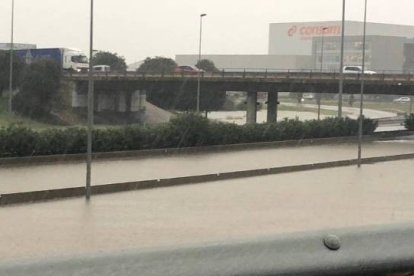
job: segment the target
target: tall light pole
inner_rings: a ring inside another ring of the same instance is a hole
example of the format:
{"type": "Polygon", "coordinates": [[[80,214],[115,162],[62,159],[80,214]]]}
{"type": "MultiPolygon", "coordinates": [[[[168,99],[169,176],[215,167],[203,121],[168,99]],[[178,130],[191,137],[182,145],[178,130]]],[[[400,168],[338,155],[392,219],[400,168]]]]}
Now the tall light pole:
{"type": "Polygon", "coordinates": [[[11,22],[11,33],[10,54],[9,83],[9,93],[8,110],[11,115],[12,112],[12,108],[13,88],[13,65],[14,45],[14,0],[12,0],[11,22]]]}
{"type": "Polygon", "coordinates": [[[342,18],[341,39],[341,46],[340,61],[340,65],[339,74],[340,72],[339,80],[339,84],[338,105],[338,118],[342,118],[342,113],[343,93],[343,84],[344,80],[343,69],[344,63],[343,65],[344,55],[344,48],[345,28],[345,16],[346,4],[346,0],[343,0],[342,14],[342,18]]]}
{"type": "Polygon", "coordinates": [[[86,188],[85,192],[86,200],[89,200],[91,195],[91,179],[92,147],[93,124],[94,108],[94,91],[93,68],[92,62],[93,54],[93,20],[94,10],[93,12],[94,5],[94,1],[90,0],[90,43],[89,56],[88,89],[88,104],[87,111],[88,115],[87,130],[87,163],[86,184],[86,188]]]}
{"type": "MultiPolygon", "coordinates": [[[[196,110],[198,114],[200,111],[200,98],[201,80],[201,71],[199,68],[198,72],[197,89],[197,106],[196,110]]],[[[208,14],[202,13],[204,14],[200,14],[200,26],[199,43],[199,47],[198,64],[199,64],[201,59],[201,55],[202,39],[202,29],[203,17],[204,17],[208,14]]]]}
{"type": "Polygon", "coordinates": [[[367,5],[367,0],[365,0],[364,17],[363,38],[362,60],[362,70],[361,81],[360,102],[360,114],[359,119],[358,140],[358,167],[361,167],[362,145],[363,123],[363,98],[364,94],[365,76],[365,63],[366,41],[366,37],[367,5]]]}
{"type": "MultiPolygon", "coordinates": [[[[323,27],[322,29],[322,33],[321,50],[321,62],[320,71],[322,74],[323,70],[324,52],[324,42],[325,32],[328,28],[327,27],[323,27]]],[[[318,110],[317,120],[319,121],[320,119],[321,104],[321,100],[322,96],[321,93],[318,93],[316,97],[317,100],[318,110]]]]}
{"type": "Polygon", "coordinates": [[[327,27],[323,27],[322,29],[322,33],[321,50],[321,62],[320,71],[323,72],[323,68],[324,54],[324,44],[325,32],[328,28],[327,27]]]}

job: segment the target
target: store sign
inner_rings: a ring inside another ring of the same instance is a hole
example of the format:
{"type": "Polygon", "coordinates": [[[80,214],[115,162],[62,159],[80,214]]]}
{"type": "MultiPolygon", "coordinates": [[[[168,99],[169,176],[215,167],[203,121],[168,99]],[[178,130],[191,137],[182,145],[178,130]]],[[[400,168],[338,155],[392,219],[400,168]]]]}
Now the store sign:
{"type": "Polygon", "coordinates": [[[341,26],[337,25],[329,26],[300,26],[292,25],[288,30],[288,36],[291,37],[298,36],[302,39],[312,39],[312,37],[324,35],[332,35],[330,36],[340,35],[341,31],[341,26]]]}

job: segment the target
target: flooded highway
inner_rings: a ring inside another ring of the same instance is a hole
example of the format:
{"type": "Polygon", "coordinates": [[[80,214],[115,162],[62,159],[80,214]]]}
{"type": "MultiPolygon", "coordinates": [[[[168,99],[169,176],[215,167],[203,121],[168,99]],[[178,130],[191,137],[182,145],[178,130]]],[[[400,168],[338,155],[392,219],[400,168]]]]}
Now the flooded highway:
{"type": "MultiPolygon", "coordinates": [[[[196,243],[247,239],[283,233],[341,227],[410,222],[414,221],[414,195],[413,174],[414,160],[364,165],[361,169],[350,167],[328,169],[208,183],[204,184],[95,196],[88,205],[83,198],[0,208],[0,219],[2,223],[0,234],[0,258],[2,262],[51,256],[79,255],[87,253],[93,253],[191,244],[196,243]]],[[[376,147],[396,147],[396,145],[380,144],[376,147]]],[[[303,159],[308,154],[302,154],[303,159]]]]}
{"type": "MultiPolygon", "coordinates": [[[[100,160],[93,163],[92,177],[93,185],[153,179],[167,178],[214,173],[275,167],[351,159],[356,158],[357,144],[348,143],[346,144],[333,144],[313,146],[304,146],[216,152],[168,155],[163,156],[132,158],[116,160],[100,160]]],[[[86,165],[82,162],[60,162],[26,166],[0,166],[0,193],[10,193],[53,189],[60,188],[84,186],[86,165]]],[[[414,140],[405,141],[371,142],[363,144],[363,157],[374,157],[378,156],[414,153],[414,140]]]]}

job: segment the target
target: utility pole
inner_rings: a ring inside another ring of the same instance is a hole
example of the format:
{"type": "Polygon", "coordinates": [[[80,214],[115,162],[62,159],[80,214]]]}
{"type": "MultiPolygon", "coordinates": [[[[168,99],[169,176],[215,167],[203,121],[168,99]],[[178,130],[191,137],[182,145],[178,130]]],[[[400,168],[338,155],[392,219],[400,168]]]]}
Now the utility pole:
{"type": "Polygon", "coordinates": [[[9,83],[9,93],[8,110],[11,115],[13,111],[12,105],[13,91],[13,72],[14,44],[14,0],[12,0],[11,22],[11,33],[10,54],[9,83]]]}
{"type": "Polygon", "coordinates": [[[364,20],[363,35],[363,40],[362,61],[362,70],[361,81],[360,102],[360,114],[359,119],[358,140],[358,167],[361,167],[362,147],[363,124],[363,110],[364,96],[365,74],[365,63],[366,41],[366,32],[367,10],[367,0],[365,0],[364,20]]]}
{"type": "Polygon", "coordinates": [[[340,59],[340,63],[339,74],[340,72],[339,80],[339,84],[338,105],[338,118],[342,118],[343,95],[344,77],[343,71],[344,63],[343,64],[344,59],[344,48],[345,28],[345,18],[346,4],[346,0],[343,0],[342,14],[342,18],[341,39],[341,48],[340,59]]]}
{"type": "Polygon", "coordinates": [[[89,201],[91,196],[91,187],[92,151],[92,143],[93,127],[94,105],[94,91],[93,68],[92,62],[93,54],[93,18],[94,10],[93,12],[94,5],[94,1],[90,0],[90,38],[89,61],[88,84],[88,105],[87,140],[87,166],[86,183],[86,187],[85,196],[87,201],[89,201]]]}
{"type": "MultiPolygon", "coordinates": [[[[201,82],[201,69],[198,69],[197,89],[197,105],[196,109],[197,113],[200,113],[200,100],[201,82]]],[[[201,59],[201,55],[202,39],[202,29],[203,17],[204,17],[208,14],[200,14],[200,26],[199,43],[199,47],[198,64],[199,64],[201,59]]]]}

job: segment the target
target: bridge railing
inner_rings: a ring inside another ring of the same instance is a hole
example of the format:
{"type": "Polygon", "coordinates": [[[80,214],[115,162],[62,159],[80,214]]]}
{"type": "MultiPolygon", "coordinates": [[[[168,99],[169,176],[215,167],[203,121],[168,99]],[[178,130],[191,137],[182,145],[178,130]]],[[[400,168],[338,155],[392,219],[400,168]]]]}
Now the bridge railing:
{"type": "MultiPolygon", "coordinates": [[[[339,80],[340,76],[339,71],[329,70],[324,71],[308,69],[293,70],[287,69],[254,69],[232,68],[225,68],[212,72],[201,72],[201,79],[229,79],[233,78],[238,79],[294,79],[339,80]]],[[[198,78],[198,72],[178,72],[153,73],[133,71],[126,71],[124,72],[94,72],[94,79],[106,79],[129,78],[133,79],[160,78],[191,78],[195,79],[198,78]]],[[[385,81],[408,82],[414,81],[414,76],[411,72],[393,71],[386,71],[382,72],[378,72],[375,74],[364,74],[364,80],[385,81]]],[[[64,72],[64,77],[81,79],[83,78],[87,78],[88,74],[86,73],[70,72],[64,72]]],[[[361,80],[362,74],[348,73],[344,73],[344,80],[361,80]]]]}

